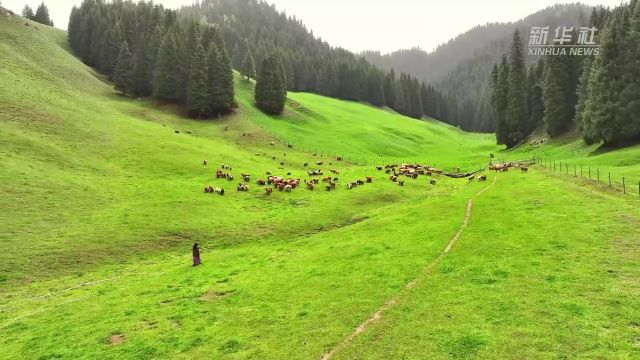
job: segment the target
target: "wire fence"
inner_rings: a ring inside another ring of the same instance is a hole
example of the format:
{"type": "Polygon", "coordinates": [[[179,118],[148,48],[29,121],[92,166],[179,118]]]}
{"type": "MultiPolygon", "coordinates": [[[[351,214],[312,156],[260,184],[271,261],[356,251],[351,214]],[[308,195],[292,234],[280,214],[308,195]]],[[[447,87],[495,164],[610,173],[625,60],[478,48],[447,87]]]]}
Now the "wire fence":
{"type": "Polygon", "coordinates": [[[537,157],[537,162],[546,169],[556,174],[572,176],[576,178],[581,178],[605,185],[614,190],[621,191],[625,194],[640,195],[640,180],[635,180],[626,176],[618,176],[612,173],[608,170],[601,170],[599,167],[566,161],[557,161],[553,159],[544,157],[537,157]]]}

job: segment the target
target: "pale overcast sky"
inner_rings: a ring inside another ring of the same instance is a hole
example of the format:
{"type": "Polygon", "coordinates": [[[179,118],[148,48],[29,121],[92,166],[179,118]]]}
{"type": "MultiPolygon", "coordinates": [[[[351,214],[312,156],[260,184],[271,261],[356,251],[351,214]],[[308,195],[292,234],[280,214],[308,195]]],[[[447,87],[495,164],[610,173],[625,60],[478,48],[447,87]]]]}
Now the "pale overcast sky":
{"type": "MultiPolygon", "coordinates": [[[[352,51],[371,50],[378,50],[384,53],[417,46],[430,51],[436,46],[477,25],[489,22],[500,22],[515,21],[543,8],[558,3],[566,3],[575,1],[551,0],[397,0],[390,1],[381,0],[266,0],[281,10],[302,20],[315,34],[335,46],[340,46],[352,51]]],[[[57,27],[66,29],[69,13],[73,5],[81,4],[81,0],[44,0],[49,8],[52,19],[57,27]]],[[[19,13],[27,2],[35,9],[42,0],[0,0],[3,6],[19,13]]],[[[154,0],[170,8],[192,4],[194,0],[154,0]]],[[[620,4],[622,0],[583,0],[584,4],[614,6],[620,4]]]]}

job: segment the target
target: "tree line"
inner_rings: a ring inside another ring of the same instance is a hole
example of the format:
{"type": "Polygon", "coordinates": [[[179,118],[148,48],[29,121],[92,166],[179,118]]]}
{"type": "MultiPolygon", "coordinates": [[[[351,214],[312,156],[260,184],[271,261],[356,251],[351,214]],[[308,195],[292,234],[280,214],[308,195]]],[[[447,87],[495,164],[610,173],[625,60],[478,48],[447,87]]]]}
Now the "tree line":
{"type": "Polygon", "coordinates": [[[419,119],[424,115],[440,119],[446,118],[449,113],[451,99],[442,95],[432,87],[407,74],[381,70],[363,58],[344,49],[332,47],[309,31],[300,20],[278,11],[274,6],[262,1],[250,0],[203,0],[191,6],[182,7],[178,12],[179,16],[218,25],[225,41],[229,48],[233,67],[242,71],[249,53],[256,68],[259,80],[262,67],[265,59],[275,53],[282,64],[281,70],[284,74],[286,91],[305,91],[342,99],[367,102],[378,107],[387,106],[402,114],[419,119]]]}
{"type": "Polygon", "coordinates": [[[149,2],[134,3],[121,1],[107,2],[99,0],[86,0],[79,6],[72,9],[68,30],[70,45],[75,52],[84,62],[93,67],[113,81],[116,89],[124,94],[139,97],[153,96],[161,102],[183,105],[190,116],[201,118],[227,114],[236,106],[231,62],[219,27],[190,20],[180,20],[175,12],[149,2]]]}
{"type": "MultiPolygon", "coordinates": [[[[564,54],[547,55],[539,59],[538,63],[527,68],[525,62],[523,42],[519,33],[515,32],[508,56],[504,56],[499,64],[495,64],[491,73],[491,102],[496,123],[497,143],[512,147],[527,139],[532,132],[542,126],[551,137],[558,137],[574,129],[580,130],[587,144],[602,142],[607,145],[620,145],[640,140],[640,35],[640,1],[633,0],[615,9],[594,8],[587,25],[598,29],[596,40],[600,47],[597,55],[577,56],[568,51],[564,54]]],[[[575,45],[577,36],[574,32],[570,45],[575,45]]]]}
{"type": "Polygon", "coordinates": [[[25,5],[22,12],[22,16],[28,19],[45,25],[54,26],[54,22],[50,19],[48,7],[43,2],[37,7],[35,13],[29,5],[25,5]]]}

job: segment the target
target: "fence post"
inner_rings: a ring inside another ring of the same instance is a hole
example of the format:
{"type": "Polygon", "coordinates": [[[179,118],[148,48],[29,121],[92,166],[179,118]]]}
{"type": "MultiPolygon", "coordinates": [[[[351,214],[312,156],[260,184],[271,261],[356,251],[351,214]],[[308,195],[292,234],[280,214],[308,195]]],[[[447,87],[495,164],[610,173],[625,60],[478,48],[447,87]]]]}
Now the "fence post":
{"type": "Polygon", "coordinates": [[[597,168],[597,180],[599,183],[600,179],[599,168],[598,170],[597,168]]]}
{"type": "Polygon", "coordinates": [[[612,185],[611,180],[611,175],[609,171],[608,175],[609,183],[609,187],[613,186],[612,185]]]}
{"type": "Polygon", "coordinates": [[[575,163],[574,166],[574,177],[577,177],[577,171],[575,163]]]}
{"type": "Polygon", "coordinates": [[[580,167],[581,173],[581,177],[583,177],[583,167],[581,163],[580,167]]]}
{"type": "Polygon", "coordinates": [[[569,174],[569,170],[568,165],[569,164],[565,163],[566,170],[566,174],[569,174]]]}
{"type": "Polygon", "coordinates": [[[591,168],[589,165],[589,179],[591,179],[591,168]]]}
{"type": "Polygon", "coordinates": [[[626,188],[625,177],[623,177],[623,193],[626,194],[626,188]]]}

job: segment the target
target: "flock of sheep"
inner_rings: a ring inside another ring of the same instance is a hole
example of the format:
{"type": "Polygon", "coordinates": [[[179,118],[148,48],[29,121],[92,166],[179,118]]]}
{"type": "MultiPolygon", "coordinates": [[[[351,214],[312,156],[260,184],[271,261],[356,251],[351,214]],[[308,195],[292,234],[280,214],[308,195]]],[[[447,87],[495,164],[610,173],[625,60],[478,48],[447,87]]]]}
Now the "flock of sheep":
{"type": "MultiPolygon", "coordinates": [[[[306,188],[311,191],[323,185],[326,191],[333,191],[337,189],[339,171],[335,169],[330,169],[331,175],[325,176],[321,168],[314,170],[308,170],[307,174],[311,179],[290,178],[291,172],[286,173],[288,177],[273,175],[270,171],[266,171],[266,177],[257,179],[255,185],[264,186],[265,194],[271,195],[275,189],[285,192],[290,192],[299,187],[304,183],[306,188]]],[[[432,177],[438,175],[444,175],[456,178],[466,177],[470,182],[476,179],[476,173],[466,174],[445,174],[443,170],[426,165],[414,164],[392,164],[383,166],[376,166],[376,170],[385,172],[389,176],[389,180],[403,187],[406,181],[401,178],[417,179],[421,175],[432,177]]],[[[519,168],[524,173],[528,171],[528,165],[524,163],[513,162],[498,164],[489,163],[489,170],[500,172],[505,172],[512,168],[519,168]]],[[[232,166],[227,164],[223,164],[216,172],[216,178],[232,181],[236,178],[230,173],[232,166]]],[[[370,175],[365,178],[347,182],[345,188],[352,189],[373,182],[374,178],[370,175]]],[[[237,192],[247,192],[253,175],[241,173],[241,177],[244,182],[237,183],[237,192]]],[[[205,186],[205,193],[224,195],[225,190],[219,187],[205,186]]],[[[487,175],[478,175],[478,181],[487,181],[487,175]]],[[[437,184],[435,179],[431,178],[429,182],[432,186],[437,184]]],[[[322,166],[324,161],[317,161],[316,166],[322,166]]],[[[207,166],[208,162],[204,160],[202,165],[207,166]]],[[[309,163],[304,163],[304,167],[309,167],[309,163]]],[[[279,165],[285,165],[282,160],[279,165]]],[[[335,160],[342,161],[341,157],[335,160]]]]}

